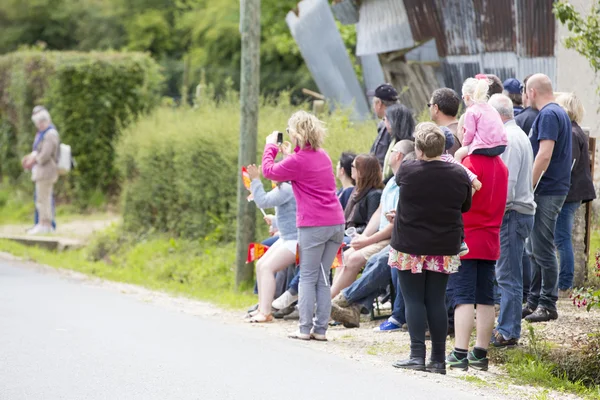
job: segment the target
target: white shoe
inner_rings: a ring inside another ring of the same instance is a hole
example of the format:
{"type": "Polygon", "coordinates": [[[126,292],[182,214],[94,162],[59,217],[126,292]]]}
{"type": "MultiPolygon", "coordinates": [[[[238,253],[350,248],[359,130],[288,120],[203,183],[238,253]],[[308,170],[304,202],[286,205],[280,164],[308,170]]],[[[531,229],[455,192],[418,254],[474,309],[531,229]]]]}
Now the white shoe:
{"type": "Polygon", "coordinates": [[[304,334],[299,331],[298,331],[288,335],[288,338],[303,340],[308,341],[311,339],[311,334],[304,334]]]}
{"type": "Polygon", "coordinates": [[[314,329],[310,334],[310,338],[317,341],[327,341],[327,338],[325,334],[319,334],[314,332],[314,329]]]}
{"type": "Polygon", "coordinates": [[[285,291],[281,296],[273,301],[272,306],[273,308],[277,310],[281,310],[288,307],[298,300],[298,296],[296,295],[297,296],[292,295],[289,291],[285,291]]]}
{"type": "Polygon", "coordinates": [[[41,235],[48,234],[52,232],[52,228],[38,224],[27,232],[28,235],[41,235]]]}

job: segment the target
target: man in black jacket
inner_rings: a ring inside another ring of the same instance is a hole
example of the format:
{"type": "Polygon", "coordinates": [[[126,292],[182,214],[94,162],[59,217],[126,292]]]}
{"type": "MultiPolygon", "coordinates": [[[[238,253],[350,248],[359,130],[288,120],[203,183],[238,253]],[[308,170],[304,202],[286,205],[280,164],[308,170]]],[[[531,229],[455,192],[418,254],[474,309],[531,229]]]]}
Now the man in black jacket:
{"type": "Polygon", "coordinates": [[[378,132],[377,136],[371,148],[370,153],[376,156],[381,166],[383,167],[385,158],[391,141],[391,136],[387,130],[386,126],[383,120],[387,107],[399,103],[398,97],[398,93],[392,85],[386,83],[377,87],[374,92],[368,93],[368,95],[373,96],[373,108],[376,115],[381,120],[378,124],[377,130],[378,132]]]}

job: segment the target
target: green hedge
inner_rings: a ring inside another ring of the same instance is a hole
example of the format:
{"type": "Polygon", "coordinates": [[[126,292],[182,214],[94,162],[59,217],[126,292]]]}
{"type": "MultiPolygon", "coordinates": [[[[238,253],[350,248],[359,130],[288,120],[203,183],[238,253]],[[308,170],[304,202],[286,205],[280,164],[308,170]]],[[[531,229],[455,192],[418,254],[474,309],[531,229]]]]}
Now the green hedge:
{"type": "Polygon", "coordinates": [[[0,56],[0,175],[13,181],[23,180],[23,172],[20,167],[20,157],[31,149],[35,128],[30,120],[31,110],[35,104],[44,104],[49,110],[63,142],[70,145],[79,167],[66,179],[61,179],[58,190],[60,196],[70,198],[83,207],[87,206],[93,197],[113,194],[119,186],[118,174],[114,164],[114,141],[120,134],[121,129],[129,124],[140,114],[149,111],[159,103],[161,86],[163,81],[158,64],[147,54],[110,52],[102,53],[54,52],[23,51],[0,56]]]}
{"type": "MultiPolygon", "coordinates": [[[[236,93],[230,91],[222,102],[203,101],[198,109],[177,109],[159,108],[151,115],[143,118],[125,130],[117,147],[118,164],[124,177],[123,208],[124,226],[127,231],[140,232],[154,231],[182,237],[197,238],[208,237],[217,240],[231,240],[235,236],[236,186],[239,175],[237,166],[239,124],[239,100],[236,93]]],[[[347,150],[368,151],[376,135],[376,123],[353,124],[345,113],[339,112],[325,117],[329,133],[325,144],[335,164],[341,152],[347,150]]],[[[265,137],[274,130],[284,131],[289,117],[296,109],[289,106],[289,98],[284,96],[276,101],[264,102],[260,108],[257,159],[261,157],[265,137]]],[[[256,213],[259,220],[259,232],[266,234],[261,213],[256,213]]]]}

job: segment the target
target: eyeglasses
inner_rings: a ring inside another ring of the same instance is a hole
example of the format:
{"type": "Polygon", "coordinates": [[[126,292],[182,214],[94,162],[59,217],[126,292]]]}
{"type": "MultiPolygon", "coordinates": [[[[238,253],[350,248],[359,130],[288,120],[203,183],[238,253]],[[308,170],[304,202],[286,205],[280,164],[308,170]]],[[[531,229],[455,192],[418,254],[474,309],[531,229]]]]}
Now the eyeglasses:
{"type": "Polygon", "coordinates": [[[427,107],[430,108],[433,104],[434,103],[427,103],[427,107]]]}

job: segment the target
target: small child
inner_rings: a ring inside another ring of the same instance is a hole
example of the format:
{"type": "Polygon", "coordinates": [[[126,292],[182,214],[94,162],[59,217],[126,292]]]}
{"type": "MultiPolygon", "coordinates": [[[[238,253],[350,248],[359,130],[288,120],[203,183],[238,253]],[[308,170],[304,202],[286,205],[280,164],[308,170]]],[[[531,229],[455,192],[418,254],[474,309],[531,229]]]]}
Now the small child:
{"type": "MultiPolygon", "coordinates": [[[[446,127],[440,127],[445,136],[446,140],[445,145],[445,151],[441,158],[442,161],[457,164],[462,166],[465,170],[472,184],[473,190],[476,191],[480,190],[482,186],[481,182],[477,178],[477,176],[466,167],[457,161],[452,155],[448,153],[448,150],[452,148],[454,144],[454,136],[450,130],[446,127]]],[[[460,247],[459,256],[465,256],[469,251],[467,244],[463,240],[460,247]]]]}
{"type": "Polygon", "coordinates": [[[464,117],[464,128],[463,147],[455,155],[459,163],[467,152],[468,155],[475,154],[490,156],[497,156],[503,153],[508,142],[504,125],[499,114],[494,108],[487,104],[488,97],[489,81],[485,75],[477,75],[476,78],[468,78],[464,83],[462,89],[463,99],[467,107],[464,117]]]}

